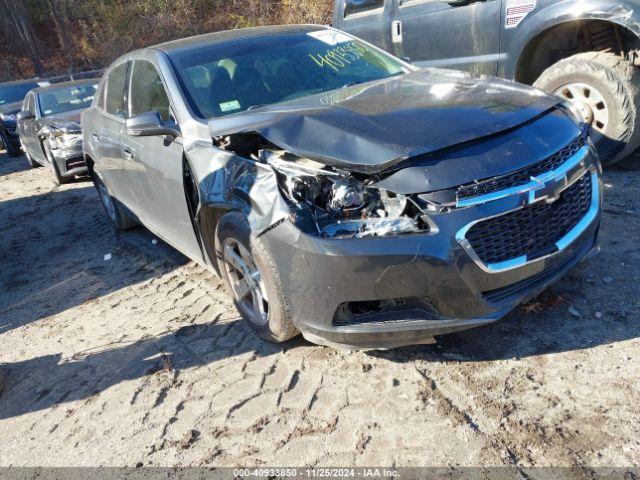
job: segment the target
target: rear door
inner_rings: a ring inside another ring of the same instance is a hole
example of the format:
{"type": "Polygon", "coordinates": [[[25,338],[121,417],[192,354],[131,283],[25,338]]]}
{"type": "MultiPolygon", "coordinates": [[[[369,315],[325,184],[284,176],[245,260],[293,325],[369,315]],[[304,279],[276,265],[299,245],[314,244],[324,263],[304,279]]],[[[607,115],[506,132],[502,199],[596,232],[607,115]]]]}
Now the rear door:
{"type": "Polygon", "coordinates": [[[458,0],[394,0],[391,28],[395,28],[399,33],[396,37],[396,43],[400,45],[401,56],[410,58],[413,63],[421,67],[440,67],[464,70],[477,74],[496,74],[499,55],[499,39],[501,23],[501,0],[462,1],[458,0]]]}
{"type": "Polygon", "coordinates": [[[124,175],[121,142],[125,119],[124,94],[128,70],[128,62],[124,62],[109,71],[103,85],[95,112],[96,118],[92,123],[94,130],[88,138],[97,157],[94,160],[97,166],[97,170],[112,195],[128,207],[130,202],[127,196],[128,190],[125,184],[126,180],[124,175]]]}
{"type": "Polygon", "coordinates": [[[335,27],[348,32],[384,49],[393,52],[393,44],[391,40],[391,31],[389,27],[392,21],[391,14],[394,0],[342,0],[335,3],[334,18],[334,23],[335,27]]]}
{"type": "MultiPolygon", "coordinates": [[[[133,199],[132,209],[144,223],[162,238],[192,258],[202,260],[202,254],[187,205],[183,179],[183,146],[181,137],[159,136],[135,137],[123,134],[123,156],[129,190],[129,198],[133,199]]],[[[133,116],[154,111],[159,113],[163,123],[177,124],[165,85],[155,65],[147,60],[141,59],[133,61],[127,96],[128,116],[133,116]]]]}

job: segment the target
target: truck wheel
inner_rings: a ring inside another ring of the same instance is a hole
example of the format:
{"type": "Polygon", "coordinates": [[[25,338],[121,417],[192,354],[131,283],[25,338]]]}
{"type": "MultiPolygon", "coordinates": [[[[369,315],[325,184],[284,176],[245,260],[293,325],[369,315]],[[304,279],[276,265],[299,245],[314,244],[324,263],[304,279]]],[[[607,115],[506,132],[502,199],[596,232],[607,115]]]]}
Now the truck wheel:
{"type": "Polygon", "coordinates": [[[636,120],[637,115],[640,111],[640,72],[626,61],[613,53],[593,52],[586,52],[561,60],[544,71],[540,77],[535,81],[534,86],[562,97],[575,103],[583,116],[584,120],[592,123],[593,131],[592,138],[603,165],[610,165],[624,158],[640,145],[640,126],[636,120]]]}
{"type": "Polygon", "coordinates": [[[222,217],[217,228],[216,239],[216,246],[219,268],[228,291],[233,295],[236,304],[248,327],[260,337],[268,341],[278,343],[286,341],[298,334],[292,320],[288,302],[282,290],[279,272],[270,254],[259,239],[251,236],[250,228],[245,218],[239,212],[230,212],[222,217]]]}

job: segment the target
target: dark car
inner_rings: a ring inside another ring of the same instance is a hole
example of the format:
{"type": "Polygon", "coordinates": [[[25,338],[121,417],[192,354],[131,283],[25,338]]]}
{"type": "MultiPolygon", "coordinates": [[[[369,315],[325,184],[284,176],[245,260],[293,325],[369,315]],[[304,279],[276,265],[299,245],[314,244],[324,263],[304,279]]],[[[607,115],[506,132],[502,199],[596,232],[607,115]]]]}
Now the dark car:
{"type": "Polygon", "coordinates": [[[365,42],[337,30],[316,26],[287,26],[223,32],[181,40],[133,52],[118,59],[105,73],[96,100],[82,118],[86,162],[106,211],[118,229],[127,229],[139,222],[197,262],[221,274],[248,325],[262,338],[281,342],[299,333],[315,343],[356,347],[385,348],[433,341],[435,336],[493,322],[552,283],[596,249],[601,205],[601,169],[588,137],[588,130],[560,99],[512,82],[479,80],[464,73],[431,69],[420,70],[365,42]]]}
{"type": "MultiPolygon", "coordinates": [[[[336,0],[333,25],[365,39],[401,57],[408,57],[416,66],[454,68],[478,74],[495,75],[534,86],[568,99],[576,104],[584,119],[593,125],[593,140],[603,164],[613,163],[624,159],[640,145],[640,124],[637,120],[640,112],[640,0],[587,0],[578,2],[567,0],[336,0]]],[[[636,168],[633,155],[623,163],[636,168]]]]}
{"type": "Polygon", "coordinates": [[[34,79],[0,83],[0,142],[5,148],[7,152],[10,156],[15,156],[21,154],[20,145],[16,129],[16,115],[20,110],[24,99],[26,95],[31,89],[43,86],[48,85],[49,81],[42,81],[34,79]]]}
{"type": "Polygon", "coordinates": [[[51,170],[56,184],[62,184],[87,171],[82,151],[82,139],[80,123],[81,114],[89,107],[94,97],[99,79],[88,79],[59,83],[31,90],[25,97],[21,112],[17,114],[20,142],[31,167],[48,166],[51,170]]]}

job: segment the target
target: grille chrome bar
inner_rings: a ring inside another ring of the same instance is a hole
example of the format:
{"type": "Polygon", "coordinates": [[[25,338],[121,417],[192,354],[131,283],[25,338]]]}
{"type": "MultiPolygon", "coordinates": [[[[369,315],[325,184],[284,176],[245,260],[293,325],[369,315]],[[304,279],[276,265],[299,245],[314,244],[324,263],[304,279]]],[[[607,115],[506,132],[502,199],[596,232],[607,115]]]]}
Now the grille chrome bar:
{"type": "Polygon", "coordinates": [[[544,188],[544,184],[551,180],[559,180],[566,177],[576,170],[581,167],[589,152],[589,145],[583,145],[577,152],[572,155],[563,163],[555,169],[542,174],[536,177],[531,177],[530,181],[524,184],[492,192],[474,197],[456,199],[456,207],[461,208],[474,206],[482,204],[527,192],[532,192],[544,188]]]}
{"type": "MultiPolygon", "coordinates": [[[[530,263],[537,262],[559,253],[569,247],[592,223],[597,218],[600,207],[600,200],[601,196],[599,178],[597,172],[593,168],[588,170],[585,174],[590,175],[591,185],[591,199],[588,210],[581,220],[561,238],[555,242],[556,250],[548,254],[531,259],[526,255],[522,255],[503,261],[492,263],[485,263],[478,255],[469,241],[466,236],[470,229],[475,225],[480,222],[488,220],[488,218],[479,219],[467,225],[458,231],[456,235],[456,239],[461,246],[480,268],[486,272],[491,273],[498,273],[522,267],[530,263]]],[[[511,212],[504,212],[495,217],[499,217],[507,214],[511,212]]],[[[528,204],[516,210],[529,207],[528,204]]]]}

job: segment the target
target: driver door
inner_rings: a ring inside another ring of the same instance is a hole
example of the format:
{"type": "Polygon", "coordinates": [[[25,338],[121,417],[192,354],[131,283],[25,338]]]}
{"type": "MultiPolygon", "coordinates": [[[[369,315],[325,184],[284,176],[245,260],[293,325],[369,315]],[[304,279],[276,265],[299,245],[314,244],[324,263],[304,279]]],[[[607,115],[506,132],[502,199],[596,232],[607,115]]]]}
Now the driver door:
{"type": "Polygon", "coordinates": [[[413,63],[420,67],[437,67],[464,70],[476,74],[496,75],[499,57],[499,33],[501,29],[501,0],[395,0],[392,27],[396,32],[394,39],[396,43],[401,45],[401,56],[410,58],[413,63]]]}
{"type": "MultiPolygon", "coordinates": [[[[183,150],[182,139],[168,136],[130,136],[125,130],[122,136],[122,148],[125,174],[131,200],[130,209],[156,234],[191,258],[202,260],[202,254],[187,205],[183,180],[183,150]]],[[[175,123],[165,86],[154,64],[146,60],[134,60],[131,69],[127,98],[127,117],[155,111],[159,113],[163,121],[175,123]]]]}

